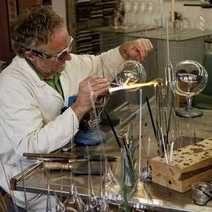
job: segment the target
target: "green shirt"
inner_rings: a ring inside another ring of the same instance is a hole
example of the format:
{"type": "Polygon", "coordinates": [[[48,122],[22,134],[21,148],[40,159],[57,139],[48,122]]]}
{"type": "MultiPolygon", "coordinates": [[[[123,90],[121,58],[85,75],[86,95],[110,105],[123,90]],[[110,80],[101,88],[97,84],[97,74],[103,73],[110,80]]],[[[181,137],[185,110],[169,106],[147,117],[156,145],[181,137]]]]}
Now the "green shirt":
{"type": "MultiPolygon", "coordinates": [[[[53,79],[48,80],[42,79],[43,80],[49,85],[57,91],[63,98],[64,100],[64,96],[60,80],[60,74],[58,73],[54,75],[53,79]]],[[[42,78],[42,76],[39,77],[42,78]]]]}
{"type": "Polygon", "coordinates": [[[53,78],[53,79],[48,80],[44,79],[42,75],[38,72],[36,70],[34,66],[31,62],[31,61],[26,58],[25,58],[28,64],[33,68],[35,72],[39,77],[40,79],[44,81],[50,86],[58,92],[63,98],[64,100],[64,95],[61,84],[60,79],[60,73],[56,73],[53,78]]]}

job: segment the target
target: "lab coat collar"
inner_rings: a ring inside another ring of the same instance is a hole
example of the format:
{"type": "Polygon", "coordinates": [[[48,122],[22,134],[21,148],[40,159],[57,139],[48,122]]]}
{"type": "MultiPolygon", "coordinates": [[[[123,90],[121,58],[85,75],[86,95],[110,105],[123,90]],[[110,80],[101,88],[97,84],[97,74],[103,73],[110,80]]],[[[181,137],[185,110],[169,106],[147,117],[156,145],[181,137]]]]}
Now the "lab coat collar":
{"type": "Polygon", "coordinates": [[[46,84],[45,82],[40,79],[38,75],[33,68],[26,60],[27,59],[17,56],[13,59],[15,66],[16,64],[17,68],[16,70],[18,71],[26,78],[32,83],[34,83],[36,86],[41,87],[45,86],[46,84]]]}
{"type": "Polygon", "coordinates": [[[63,97],[55,90],[44,81],[40,79],[40,78],[34,69],[26,60],[27,59],[17,56],[13,59],[13,60],[15,67],[16,65],[15,70],[17,71],[21,74],[31,83],[35,86],[39,87],[43,87],[47,86],[52,90],[52,94],[53,94],[59,98],[63,101],[63,97]]]}

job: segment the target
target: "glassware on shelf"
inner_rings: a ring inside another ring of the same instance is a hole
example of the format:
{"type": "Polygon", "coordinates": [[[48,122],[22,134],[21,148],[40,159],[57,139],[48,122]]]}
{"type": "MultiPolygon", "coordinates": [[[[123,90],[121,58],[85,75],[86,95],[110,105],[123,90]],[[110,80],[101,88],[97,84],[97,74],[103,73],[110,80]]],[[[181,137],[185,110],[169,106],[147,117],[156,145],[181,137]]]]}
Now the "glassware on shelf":
{"type": "Polygon", "coordinates": [[[114,13],[114,18],[113,22],[114,21],[113,25],[115,29],[117,29],[121,27],[122,28],[126,27],[125,26],[125,6],[124,1],[121,1],[118,6],[114,13]]]}
{"type": "Polygon", "coordinates": [[[146,8],[147,7],[148,24],[150,27],[153,27],[154,23],[153,24],[154,12],[155,12],[154,9],[153,2],[152,1],[148,1],[147,4],[146,8]]]}
{"type": "Polygon", "coordinates": [[[124,25],[127,29],[129,26],[129,29],[132,23],[132,2],[128,0],[129,1],[124,1],[124,9],[125,13],[124,20],[124,25]]]}
{"type": "Polygon", "coordinates": [[[176,109],[176,115],[181,116],[179,117],[191,118],[198,117],[202,115],[202,112],[197,110],[192,107],[192,97],[199,94],[206,86],[208,78],[208,75],[206,69],[199,63],[195,61],[191,60],[186,60],[178,63],[174,69],[174,70],[172,74],[171,87],[174,93],[175,93],[181,96],[185,96],[187,101],[187,104],[185,108],[180,108],[176,109]]]}
{"type": "Polygon", "coordinates": [[[161,17],[165,14],[162,13],[163,9],[163,5],[162,3],[164,2],[160,1],[159,6],[158,5],[154,6],[154,12],[152,16],[153,16],[153,21],[152,19],[153,26],[157,27],[155,28],[159,27],[162,27],[163,21],[163,17],[161,17]]]}
{"type": "Polygon", "coordinates": [[[139,21],[139,24],[141,28],[145,28],[147,24],[147,17],[148,19],[147,14],[147,6],[146,1],[141,1],[139,5],[140,5],[139,11],[140,13],[140,17],[138,21],[139,21]]]}
{"type": "Polygon", "coordinates": [[[132,4],[131,17],[132,15],[132,23],[131,27],[135,29],[135,30],[138,29],[139,25],[138,23],[139,13],[139,3],[138,1],[134,1],[132,4]]]}

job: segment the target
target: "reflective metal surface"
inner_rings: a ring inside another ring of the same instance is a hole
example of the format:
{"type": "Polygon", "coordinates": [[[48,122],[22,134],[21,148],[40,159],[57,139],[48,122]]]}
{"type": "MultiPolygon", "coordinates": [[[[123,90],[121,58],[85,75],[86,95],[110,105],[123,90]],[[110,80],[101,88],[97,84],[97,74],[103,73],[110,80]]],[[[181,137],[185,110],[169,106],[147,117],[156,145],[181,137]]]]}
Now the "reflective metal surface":
{"type": "MultiPolygon", "coordinates": [[[[73,183],[77,186],[77,189],[81,197],[87,197],[88,193],[88,175],[72,175],[70,171],[46,171],[40,163],[28,172],[24,172],[15,178],[14,188],[17,190],[24,190],[37,193],[45,193],[49,192],[51,193],[65,196],[70,193],[71,187],[73,183]]],[[[193,203],[191,191],[185,193],[181,193],[170,190],[156,184],[149,182],[140,182],[134,195],[129,201],[129,204],[133,207],[139,209],[153,209],[157,211],[188,211],[192,212],[207,211],[212,211],[212,205],[209,201],[206,206],[199,206],[193,203]]],[[[197,139],[212,137],[211,129],[212,119],[212,111],[206,110],[203,117],[197,118],[190,122],[186,119],[178,118],[177,121],[179,125],[178,131],[184,136],[177,138],[179,146],[185,145],[197,139]]],[[[145,104],[143,110],[143,142],[146,142],[143,148],[143,164],[151,155],[145,155],[145,152],[155,152],[157,145],[155,141],[154,134],[151,125],[151,123],[147,109],[145,104]],[[147,142],[151,143],[150,147],[147,142]]],[[[119,131],[126,130],[132,119],[135,124],[130,126],[133,131],[133,137],[136,141],[138,134],[137,126],[138,129],[138,117],[135,115],[138,107],[133,105],[127,105],[116,112],[117,116],[121,118],[121,125],[115,128],[119,131]]],[[[119,179],[120,171],[120,150],[107,126],[104,130],[107,132],[107,141],[104,145],[104,150],[107,155],[112,155],[117,157],[116,162],[110,162],[112,173],[117,180],[119,179]]],[[[120,194],[115,192],[118,190],[113,186],[107,196],[107,202],[114,204],[121,204],[122,200],[120,194]]],[[[101,176],[96,175],[92,175],[93,187],[94,192],[97,197],[100,196],[100,186],[101,176]]],[[[89,147],[89,153],[94,154],[101,153],[102,149],[101,145],[93,147],[89,147]]],[[[99,169],[99,162],[91,162],[91,170],[99,169]]],[[[87,167],[86,161],[84,164],[79,163],[75,168],[83,169],[87,167]]],[[[86,152],[84,148],[80,147],[71,152],[86,152]]],[[[151,110],[155,111],[154,106],[151,110]]]]}

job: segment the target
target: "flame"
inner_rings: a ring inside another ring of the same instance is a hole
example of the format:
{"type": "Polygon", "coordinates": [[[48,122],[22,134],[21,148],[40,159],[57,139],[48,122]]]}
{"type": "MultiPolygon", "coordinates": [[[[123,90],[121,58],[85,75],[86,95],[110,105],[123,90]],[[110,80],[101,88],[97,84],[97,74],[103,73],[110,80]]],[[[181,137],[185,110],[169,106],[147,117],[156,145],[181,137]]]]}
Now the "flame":
{"type": "Polygon", "coordinates": [[[151,86],[156,87],[160,85],[161,85],[161,81],[159,80],[153,80],[148,82],[138,83],[128,83],[128,80],[126,80],[122,85],[115,87],[113,87],[109,88],[109,93],[112,93],[116,91],[123,90],[135,89],[136,88],[151,87],[151,86]]]}
{"type": "Polygon", "coordinates": [[[155,87],[159,85],[159,82],[155,80],[151,81],[142,83],[131,83],[127,84],[128,89],[140,88],[145,87],[151,87],[151,86],[155,87]]]}

